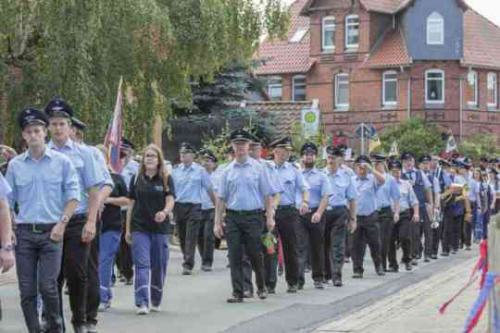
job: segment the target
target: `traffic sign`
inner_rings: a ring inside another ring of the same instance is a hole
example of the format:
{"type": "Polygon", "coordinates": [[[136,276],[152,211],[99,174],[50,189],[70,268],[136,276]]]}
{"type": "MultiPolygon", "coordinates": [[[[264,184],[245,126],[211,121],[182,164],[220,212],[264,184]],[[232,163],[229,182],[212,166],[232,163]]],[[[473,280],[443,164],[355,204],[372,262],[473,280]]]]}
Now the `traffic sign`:
{"type": "Polygon", "coordinates": [[[364,138],[366,139],[370,139],[374,137],[376,133],[376,130],[372,124],[361,123],[357,128],[356,127],[355,133],[358,138],[361,138],[363,135],[363,131],[364,133],[364,138]]]}

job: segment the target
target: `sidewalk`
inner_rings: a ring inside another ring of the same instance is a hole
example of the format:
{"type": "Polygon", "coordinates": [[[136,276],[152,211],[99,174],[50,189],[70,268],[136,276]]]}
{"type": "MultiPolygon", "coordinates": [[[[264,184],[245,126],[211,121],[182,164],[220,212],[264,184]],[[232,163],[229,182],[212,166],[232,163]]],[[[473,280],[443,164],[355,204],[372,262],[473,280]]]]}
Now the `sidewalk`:
{"type": "MultiPolygon", "coordinates": [[[[447,312],[441,316],[438,311],[439,307],[460,289],[468,279],[476,259],[469,259],[461,265],[447,270],[417,284],[402,290],[396,294],[351,314],[346,317],[340,318],[315,330],[314,333],[344,333],[348,332],[357,333],[385,333],[392,332],[397,333],[401,332],[408,333],[445,333],[462,332],[466,318],[472,305],[478,294],[478,282],[476,282],[448,307],[447,312]]],[[[487,316],[486,309],[479,324],[473,332],[486,332],[487,316]]]]}

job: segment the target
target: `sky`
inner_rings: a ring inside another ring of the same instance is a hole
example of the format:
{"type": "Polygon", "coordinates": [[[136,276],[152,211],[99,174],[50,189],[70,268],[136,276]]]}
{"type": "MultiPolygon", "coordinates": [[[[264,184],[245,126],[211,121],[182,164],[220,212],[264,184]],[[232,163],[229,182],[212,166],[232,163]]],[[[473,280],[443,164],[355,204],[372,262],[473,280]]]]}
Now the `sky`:
{"type": "Polygon", "coordinates": [[[500,26],[500,0],[466,0],[466,3],[475,10],[492,21],[497,25],[500,26]]]}

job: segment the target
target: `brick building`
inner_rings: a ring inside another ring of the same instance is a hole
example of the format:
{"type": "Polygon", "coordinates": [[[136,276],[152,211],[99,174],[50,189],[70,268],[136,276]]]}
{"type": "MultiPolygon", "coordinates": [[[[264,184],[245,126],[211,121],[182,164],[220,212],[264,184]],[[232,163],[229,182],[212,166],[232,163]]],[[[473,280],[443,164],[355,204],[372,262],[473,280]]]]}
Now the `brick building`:
{"type": "Polygon", "coordinates": [[[275,101],[298,101],[318,99],[324,125],[327,132],[335,137],[345,136],[349,143],[354,144],[354,130],[360,122],[372,123],[380,132],[385,127],[412,117],[419,117],[436,124],[445,132],[452,131],[457,138],[466,137],[474,133],[491,133],[500,138],[499,76],[500,72],[500,29],[460,0],[297,0],[290,6],[291,24],[286,40],[264,40],[256,56],[266,62],[256,70],[256,75],[266,78],[269,97],[275,101]]]}

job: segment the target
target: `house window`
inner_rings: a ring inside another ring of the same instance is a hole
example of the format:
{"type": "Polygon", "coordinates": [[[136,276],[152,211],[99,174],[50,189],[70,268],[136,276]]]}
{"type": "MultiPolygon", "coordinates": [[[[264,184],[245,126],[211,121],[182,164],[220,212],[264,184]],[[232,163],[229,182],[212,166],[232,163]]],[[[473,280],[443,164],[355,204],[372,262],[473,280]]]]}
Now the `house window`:
{"type": "Polygon", "coordinates": [[[488,75],[487,81],[488,105],[489,108],[494,108],[496,109],[498,105],[498,87],[497,74],[495,73],[490,72],[488,75]]]}
{"type": "Polygon", "coordinates": [[[444,20],[442,16],[437,12],[433,12],[432,14],[428,16],[427,21],[427,45],[444,45],[444,20]]]}
{"type": "Polygon", "coordinates": [[[357,15],[348,15],[345,20],[345,44],[346,48],[358,48],[359,44],[359,16],[357,15]]]}
{"type": "Polygon", "coordinates": [[[325,51],[333,51],[335,47],[335,32],[336,28],[335,23],[335,17],[324,17],[322,21],[322,50],[325,51]]]}
{"type": "Polygon", "coordinates": [[[345,110],[349,108],[349,74],[337,74],[335,77],[335,108],[338,109],[345,110]]]}
{"type": "Polygon", "coordinates": [[[383,73],[383,85],[382,89],[383,101],[383,106],[393,106],[397,104],[397,86],[398,88],[397,79],[397,73],[394,71],[388,71],[383,73]]]}
{"type": "Polygon", "coordinates": [[[293,77],[293,101],[302,101],[306,100],[306,77],[303,75],[297,75],[293,77]]]}
{"type": "Polygon", "coordinates": [[[270,77],[268,81],[268,94],[271,100],[275,101],[277,100],[281,100],[282,98],[282,79],[279,77],[270,77]]]}
{"type": "Polygon", "coordinates": [[[467,99],[467,104],[471,107],[477,107],[478,105],[478,76],[477,72],[473,71],[470,71],[467,76],[467,89],[466,93],[467,99]]]}
{"type": "Polygon", "coordinates": [[[303,38],[308,31],[308,28],[303,27],[299,27],[290,40],[291,43],[300,43],[303,38]]]}
{"type": "Polygon", "coordinates": [[[426,104],[437,104],[444,103],[445,97],[444,98],[445,84],[445,76],[444,71],[440,70],[427,70],[425,76],[426,104]]]}

